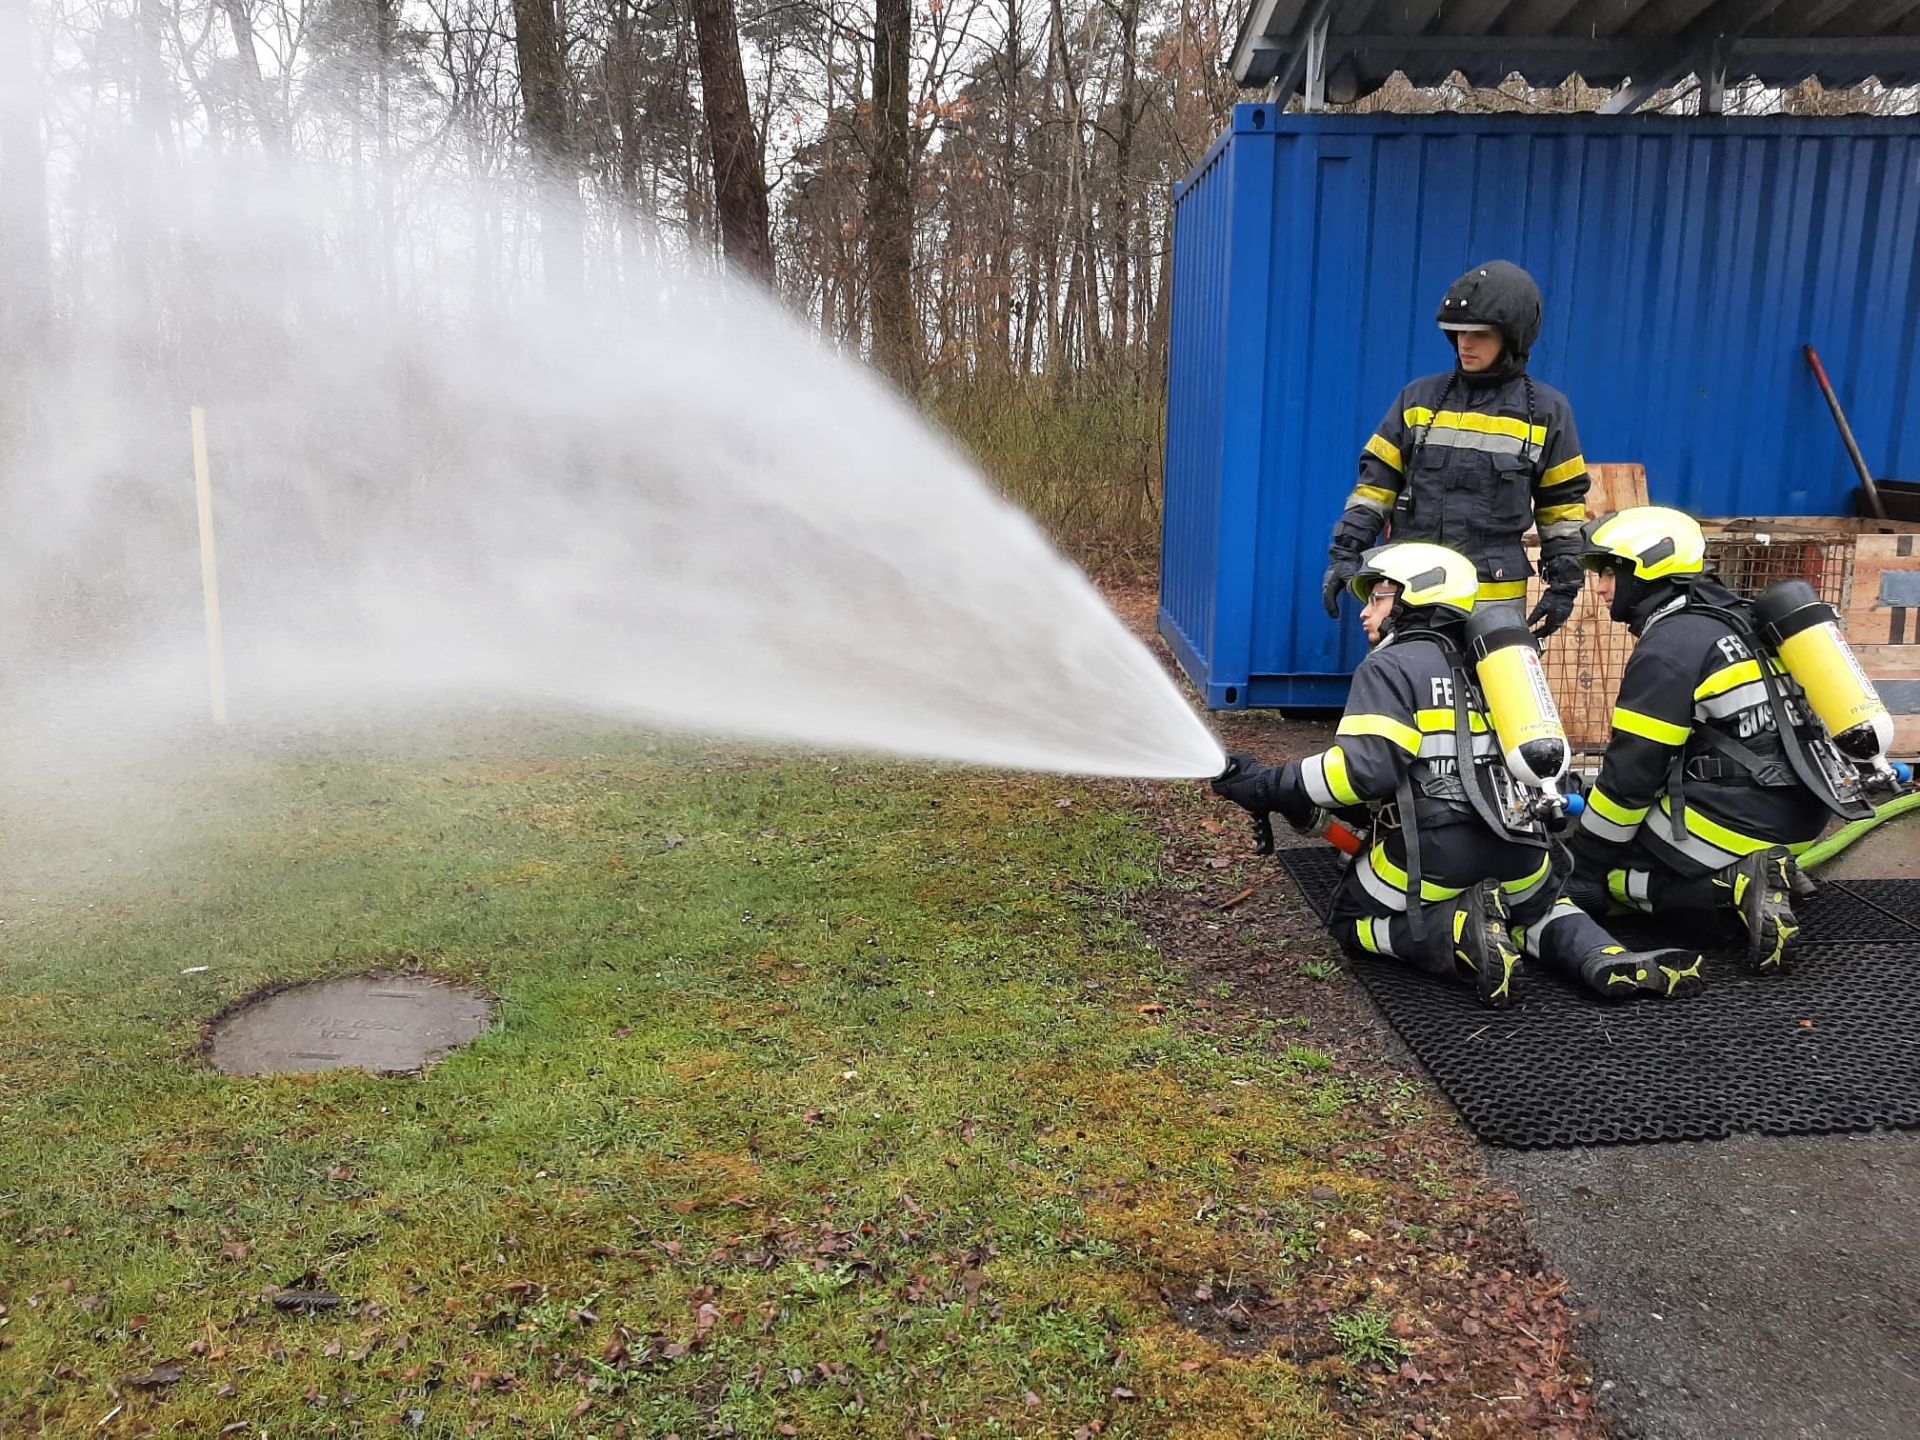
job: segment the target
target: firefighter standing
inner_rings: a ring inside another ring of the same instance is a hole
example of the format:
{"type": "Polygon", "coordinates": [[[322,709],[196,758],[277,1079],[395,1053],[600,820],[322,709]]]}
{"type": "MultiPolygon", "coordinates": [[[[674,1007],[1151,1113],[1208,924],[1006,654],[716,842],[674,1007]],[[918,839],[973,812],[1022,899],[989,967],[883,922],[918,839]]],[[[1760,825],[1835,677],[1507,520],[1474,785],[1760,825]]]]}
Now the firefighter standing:
{"type": "Polygon", "coordinates": [[[1531,568],[1522,544],[1530,522],[1539,531],[1545,592],[1526,622],[1542,637],[1561,627],[1571,614],[1584,578],[1578,556],[1589,478],[1567,397],[1528,374],[1528,357],[1541,328],[1542,295],[1527,271],[1507,261],[1493,261],[1469,271],[1450,287],[1436,318],[1456,350],[1455,368],[1408,384],[1363,450],[1358,483],[1333,534],[1322,594],[1329,615],[1337,618],[1339,596],[1389,519],[1394,540],[1431,541],[1461,552],[1476,565],[1480,604],[1504,603],[1521,619],[1531,568]]]}
{"type": "Polygon", "coordinates": [[[1797,928],[1791,902],[1810,890],[1791,858],[1819,837],[1833,802],[1799,774],[1784,746],[1780,725],[1803,726],[1802,698],[1777,665],[1739,632],[1750,605],[1705,569],[1705,541],[1698,523],[1677,509],[1634,507],[1590,524],[1581,557],[1613,619],[1627,625],[1638,641],[1623,674],[1610,742],[1574,841],[1577,874],[1570,893],[1591,913],[1606,914],[1610,904],[1652,911],[1703,936],[1717,932],[1744,939],[1749,967],[1763,973],[1787,964],[1797,928]],[[1762,664],[1772,665],[1772,684],[1762,676],[1762,664]]]}
{"type": "Polygon", "coordinates": [[[1480,586],[1473,564],[1458,553],[1428,543],[1396,542],[1363,556],[1350,581],[1374,648],[1357,669],[1336,744],[1321,753],[1274,768],[1237,754],[1213,788],[1259,817],[1275,811],[1303,830],[1319,811],[1365,807],[1372,839],[1347,869],[1333,901],[1329,928],[1343,947],[1392,956],[1433,974],[1465,980],[1489,1006],[1508,1004],[1520,950],[1573,976],[1604,996],[1689,994],[1700,988],[1699,955],[1677,949],[1631,954],[1560,893],[1572,862],[1537,824],[1496,832],[1466,791],[1503,764],[1497,739],[1463,666],[1464,631],[1480,586]]]}

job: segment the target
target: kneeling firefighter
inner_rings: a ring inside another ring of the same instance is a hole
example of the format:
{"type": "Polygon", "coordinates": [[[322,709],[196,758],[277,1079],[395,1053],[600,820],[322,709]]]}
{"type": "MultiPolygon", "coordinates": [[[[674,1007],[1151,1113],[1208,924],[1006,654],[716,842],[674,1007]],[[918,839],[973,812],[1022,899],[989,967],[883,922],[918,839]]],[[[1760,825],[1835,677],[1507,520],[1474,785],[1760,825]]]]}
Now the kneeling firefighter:
{"type": "Polygon", "coordinates": [[[1819,836],[1831,814],[1854,820],[1873,813],[1864,793],[1903,783],[1885,756],[1892,733],[1891,718],[1838,632],[1835,613],[1805,581],[1783,581],[1752,601],[1728,589],[1706,568],[1704,535],[1693,517],[1666,507],[1627,509],[1587,525],[1581,558],[1613,620],[1626,624],[1638,642],[1624,670],[1608,748],[1573,842],[1577,872],[1568,893],[1595,915],[1615,907],[1654,911],[1703,941],[1729,937],[1744,942],[1748,967],[1761,973],[1787,964],[1798,929],[1792,902],[1813,892],[1793,859],[1819,836]]]}
{"type": "Polygon", "coordinates": [[[1479,580],[1474,563],[1451,549],[1424,542],[1398,542],[1366,553],[1351,583],[1373,649],[1356,670],[1336,743],[1322,753],[1274,767],[1237,754],[1212,788],[1263,820],[1271,811],[1305,832],[1330,810],[1371,831],[1336,890],[1329,925],[1336,940],[1353,952],[1388,955],[1436,975],[1464,980],[1490,1007],[1507,1005],[1522,950],[1608,996],[1689,994],[1700,987],[1698,955],[1677,949],[1631,954],[1560,893],[1572,862],[1544,823],[1567,811],[1553,786],[1568,764],[1568,747],[1544,685],[1523,684],[1525,660],[1538,664],[1536,642],[1518,622],[1498,611],[1474,617],[1479,580]],[[1470,648],[1501,700],[1491,717],[1467,658],[1470,648]]]}

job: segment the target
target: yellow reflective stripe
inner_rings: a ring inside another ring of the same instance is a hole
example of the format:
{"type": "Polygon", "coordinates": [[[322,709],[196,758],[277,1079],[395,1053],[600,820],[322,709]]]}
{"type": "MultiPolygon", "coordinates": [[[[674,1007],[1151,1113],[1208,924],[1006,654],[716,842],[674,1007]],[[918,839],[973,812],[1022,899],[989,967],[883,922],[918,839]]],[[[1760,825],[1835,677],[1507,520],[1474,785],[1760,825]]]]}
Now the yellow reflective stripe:
{"type": "Polygon", "coordinates": [[[1728,692],[1745,684],[1757,682],[1763,677],[1757,660],[1750,659],[1727,666],[1711,675],[1696,688],[1694,695],[1695,700],[1705,700],[1728,692]]]}
{"type": "Polygon", "coordinates": [[[1441,429],[1453,429],[1477,433],[1502,435],[1525,441],[1529,439],[1535,444],[1545,444],[1548,429],[1543,425],[1534,425],[1530,432],[1526,420],[1474,412],[1443,411],[1436,413],[1424,406],[1403,410],[1403,421],[1410,427],[1430,426],[1441,429]]]}
{"type": "Polygon", "coordinates": [[[1616,801],[1603,790],[1597,786],[1588,793],[1587,806],[1604,819],[1623,826],[1634,826],[1644,820],[1651,807],[1643,806],[1636,808],[1626,806],[1616,801]]]}
{"type": "Polygon", "coordinates": [[[1360,803],[1360,798],[1351,781],[1345,754],[1338,745],[1334,745],[1321,755],[1323,774],[1329,791],[1337,802],[1347,806],[1360,803]]]}
{"type": "Polygon", "coordinates": [[[1527,583],[1524,579],[1517,581],[1504,581],[1482,582],[1479,588],[1477,597],[1478,601],[1493,601],[1523,598],[1527,591],[1527,583]]]}
{"type": "MultiPolygon", "coordinates": [[[[1395,888],[1403,892],[1407,890],[1409,878],[1406,872],[1391,861],[1383,845],[1376,845],[1371,852],[1371,862],[1377,874],[1395,888]]],[[[1439,886],[1423,878],[1420,897],[1426,901],[1439,901],[1453,899],[1463,893],[1464,887],[1451,887],[1439,886]]]]}
{"type": "Polygon", "coordinates": [[[1385,508],[1391,508],[1397,499],[1397,492],[1383,487],[1362,484],[1357,486],[1350,497],[1352,501],[1369,501],[1385,508]]]}
{"type": "Polygon", "coordinates": [[[1366,442],[1365,451],[1379,459],[1396,472],[1404,472],[1404,464],[1401,449],[1380,434],[1376,433],[1366,442]]]}
{"type": "Polygon", "coordinates": [[[1545,471],[1538,483],[1539,488],[1544,489],[1569,481],[1586,472],[1587,466],[1583,455],[1577,455],[1545,471]]]}
{"type": "Polygon", "coordinates": [[[1413,727],[1383,715],[1361,713],[1344,715],[1336,729],[1337,735],[1375,736],[1386,739],[1398,745],[1410,754],[1418,754],[1421,733],[1413,727]]]}
{"type": "MultiPolygon", "coordinates": [[[[1455,725],[1455,713],[1451,709],[1422,709],[1416,713],[1416,721],[1420,730],[1426,733],[1452,733],[1455,725]]],[[[1474,733],[1485,733],[1489,727],[1485,714],[1469,710],[1470,730],[1474,733]]]]}
{"type": "Polygon", "coordinates": [[[1502,889],[1509,894],[1519,894],[1539,884],[1547,875],[1551,867],[1551,859],[1543,860],[1537,870],[1531,875],[1521,879],[1502,882],[1502,889]]]}
{"type": "Polygon", "coordinates": [[[1628,888],[1629,872],[1625,870],[1613,870],[1608,872],[1608,888],[1610,896],[1617,903],[1629,906],[1633,905],[1628,888]]]}
{"type": "Polygon", "coordinates": [[[1587,518],[1586,508],[1583,501],[1569,504],[1550,506],[1536,511],[1536,523],[1543,526],[1564,523],[1572,523],[1583,524],[1587,518]]]}
{"type": "Polygon", "coordinates": [[[1373,917],[1362,917],[1355,921],[1356,936],[1363,948],[1372,953],[1377,954],[1381,953],[1381,949],[1375,937],[1373,917]]]}
{"type": "MultiPolygon", "coordinates": [[[[1721,850],[1741,856],[1783,843],[1768,838],[1747,836],[1712,819],[1690,804],[1683,815],[1686,830],[1721,850]]],[[[1797,856],[1812,847],[1812,840],[1785,845],[1789,852],[1797,856]]],[[[1663,796],[1659,805],[1663,815],[1671,817],[1671,799],[1663,796]]]]}
{"type": "Polygon", "coordinates": [[[1612,716],[1612,725],[1615,730],[1649,739],[1665,745],[1681,745],[1687,741],[1691,733],[1690,726],[1675,724],[1621,707],[1616,707],[1612,716]]]}

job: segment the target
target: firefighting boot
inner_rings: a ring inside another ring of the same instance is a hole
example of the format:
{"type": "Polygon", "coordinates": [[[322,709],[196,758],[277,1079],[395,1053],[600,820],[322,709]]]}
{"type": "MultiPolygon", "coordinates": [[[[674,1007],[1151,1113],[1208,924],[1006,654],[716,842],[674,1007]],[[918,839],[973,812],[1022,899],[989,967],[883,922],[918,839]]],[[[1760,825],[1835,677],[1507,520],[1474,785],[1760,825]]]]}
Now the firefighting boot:
{"type": "Polygon", "coordinates": [[[1579,961],[1578,970],[1583,983],[1603,998],[1624,1000],[1644,995],[1655,995],[1667,998],[1683,998],[1699,993],[1704,987],[1701,956],[1678,947],[1635,952],[1613,944],[1591,951],[1579,961]]]}
{"type": "Polygon", "coordinates": [[[1478,1000],[1489,1008],[1504,1008],[1512,1003],[1512,983],[1523,958],[1513,939],[1506,896],[1497,882],[1485,881],[1462,894],[1452,914],[1452,955],[1460,975],[1471,984],[1478,1000]]]}
{"type": "Polygon", "coordinates": [[[1792,898],[1797,887],[1798,867],[1785,847],[1775,847],[1748,855],[1712,876],[1725,904],[1737,915],[1747,937],[1746,964],[1754,973],[1772,973],[1784,970],[1790,962],[1792,949],[1800,928],[1792,908],[1792,898]]]}

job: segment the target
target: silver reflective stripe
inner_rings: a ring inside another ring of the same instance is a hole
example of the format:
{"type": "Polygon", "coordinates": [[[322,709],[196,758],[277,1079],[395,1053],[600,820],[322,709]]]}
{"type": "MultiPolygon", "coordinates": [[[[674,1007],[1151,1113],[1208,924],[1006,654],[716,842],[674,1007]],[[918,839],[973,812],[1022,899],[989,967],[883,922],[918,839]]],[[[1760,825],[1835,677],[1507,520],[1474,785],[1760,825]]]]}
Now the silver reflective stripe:
{"type": "Polygon", "coordinates": [[[1534,447],[1528,446],[1520,437],[1472,430],[1457,429],[1436,424],[1426,432],[1426,444],[1475,450],[1487,453],[1516,455],[1531,454],[1534,447]]]}
{"type": "Polygon", "coordinates": [[[1583,534],[1584,522],[1571,520],[1554,522],[1540,528],[1541,539],[1554,539],[1583,534]]]}
{"type": "Polygon", "coordinates": [[[1756,708],[1769,703],[1766,688],[1762,682],[1754,681],[1740,686],[1721,695],[1697,702],[1695,708],[1697,717],[1723,720],[1749,708],[1756,708]]]}
{"type": "MultiPolygon", "coordinates": [[[[1432,732],[1424,735],[1418,753],[1419,759],[1448,758],[1458,758],[1457,734],[1450,732],[1432,732]]],[[[1499,752],[1496,736],[1485,732],[1473,735],[1473,753],[1478,757],[1498,756],[1499,752]]]]}
{"type": "Polygon", "coordinates": [[[1363,889],[1375,901],[1395,912],[1404,912],[1407,905],[1407,895],[1376,872],[1373,865],[1373,851],[1369,850],[1361,858],[1355,868],[1363,889]]]}
{"type": "Polygon", "coordinates": [[[1526,954],[1535,959],[1543,959],[1541,947],[1545,933],[1556,922],[1572,918],[1582,913],[1572,901],[1562,898],[1552,907],[1545,916],[1524,931],[1522,948],[1526,954]]]}
{"type": "Polygon", "coordinates": [[[1360,494],[1356,492],[1348,497],[1348,508],[1366,508],[1382,515],[1388,514],[1390,509],[1388,505],[1373,497],[1360,494]]]}
{"type": "Polygon", "coordinates": [[[1356,930],[1362,946],[1380,954],[1397,958],[1397,953],[1391,945],[1391,917],[1363,917],[1356,921],[1356,930]]]}
{"type": "Polygon", "coordinates": [[[1317,805],[1323,807],[1332,807],[1337,803],[1326,780],[1324,752],[1320,752],[1301,761],[1301,774],[1303,785],[1310,799],[1317,805]]]}
{"type": "Polygon", "coordinates": [[[1542,868],[1539,876],[1522,890],[1518,892],[1508,892],[1507,897],[1508,903],[1513,906],[1523,905],[1552,881],[1553,877],[1551,862],[1542,868]]]}
{"type": "Polygon", "coordinates": [[[1650,907],[1649,890],[1651,872],[1646,870],[1630,870],[1625,872],[1627,897],[1630,902],[1642,908],[1650,907]]]}
{"type": "Polygon", "coordinates": [[[1632,840],[1639,830],[1639,825],[1625,825],[1611,820],[1603,816],[1589,803],[1581,815],[1580,824],[1582,830],[1602,840],[1612,842],[1623,842],[1632,840]]]}

